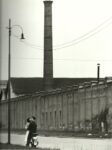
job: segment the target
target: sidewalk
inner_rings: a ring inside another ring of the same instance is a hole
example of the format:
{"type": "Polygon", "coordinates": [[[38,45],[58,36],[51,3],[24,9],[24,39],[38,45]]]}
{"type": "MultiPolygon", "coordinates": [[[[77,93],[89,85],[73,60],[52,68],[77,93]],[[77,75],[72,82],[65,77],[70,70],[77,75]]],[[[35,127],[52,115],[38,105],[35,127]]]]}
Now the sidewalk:
{"type": "MultiPolygon", "coordinates": [[[[43,149],[50,149],[54,150],[52,149],[69,150],[112,150],[112,139],[93,139],[75,138],[59,137],[52,137],[38,136],[39,145],[37,146],[43,149]]],[[[11,144],[24,146],[25,145],[24,140],[24,135],[20,134],[11,134],[11,144]]],[[[7,143],[7,135],[6,133],[2,133],[0,136],[0,142],[3,143],[7,143]]]]}
{"type": "Polygon", "coordinates": [[[25,147],[23,146],[18,145],[14,145],[10,144],[12,145],[8,144],[5,144],[1,143],[3,144],[0,143],[0,149],[25,149],[25,147]]]}
{"type": "MultiPolygon", "coordinates": [[[[23,150],[22,149],[24,150],[28,150],[28,149],[32,150],[36,149],[37,150],[51,150],[49,149],[36,148],[27,148],[24,146],[19,145],[5,144],[1,143],[3,144],[0,143],[0,149],[4,150],[7,149],[16,149],[14,150],[19,149],[23,150]]],[[[55,149],[54,148],[54,150],[55,150],[55,149]]]]}

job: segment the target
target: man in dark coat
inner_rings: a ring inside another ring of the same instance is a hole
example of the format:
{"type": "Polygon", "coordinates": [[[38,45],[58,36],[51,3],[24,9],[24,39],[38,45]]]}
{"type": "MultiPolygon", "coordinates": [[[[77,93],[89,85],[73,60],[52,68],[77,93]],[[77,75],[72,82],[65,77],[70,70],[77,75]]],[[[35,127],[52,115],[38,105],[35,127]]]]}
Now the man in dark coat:
{"type": "Polygon", "coordinates": [[[30,120],[30,123],[28,127],[29,133],[26,146],[29,146],[30,142],[32,138],[37,132],[37,125],[35,121],[35,119],[36,119],[33,115],[30,120]]]}

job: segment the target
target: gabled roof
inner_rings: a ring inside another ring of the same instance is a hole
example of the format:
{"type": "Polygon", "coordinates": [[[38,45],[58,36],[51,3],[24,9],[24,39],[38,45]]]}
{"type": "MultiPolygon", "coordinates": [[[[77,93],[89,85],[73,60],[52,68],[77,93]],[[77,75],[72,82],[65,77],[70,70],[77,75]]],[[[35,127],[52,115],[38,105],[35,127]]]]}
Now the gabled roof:
{"type": "Polygon", "coordinates": [[[83,84],[81,83],[94,81],[98,80],[95,78],[54,78],[54,86],[52,87],[57,88],[59,88],[69,86],[83,84]]]}
{"type": "Polygon", "coordinates": [[[15,94],[29,94],[34,93],[38,91],[42,91],[43,89],[43,79],[41,78],[11,78],[11,83],[13,91],[15,94]]]}
{"type": "MultiPolygon", "coordinates": [[[[43,84],[44,86],[43,82],[44,84],[44,80],[43,79],[45,78],[11,78],[11,82],[13,91],[15,94],[29,94],[41,91],[45,90],[44,89],[43,84]]],[[[96,78],[53,78],[53,89],[60,88],[68,86],[77,85],[85,82],[96,81],[96,78]]]]}

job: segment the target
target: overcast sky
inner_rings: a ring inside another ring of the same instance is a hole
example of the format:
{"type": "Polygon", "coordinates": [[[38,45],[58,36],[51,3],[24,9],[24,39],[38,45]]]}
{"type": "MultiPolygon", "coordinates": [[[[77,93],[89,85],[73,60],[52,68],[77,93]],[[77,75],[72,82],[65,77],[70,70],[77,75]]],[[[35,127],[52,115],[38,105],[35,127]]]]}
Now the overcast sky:
{"type": "MultiPolygon", "coordinates": [[[[54,77],[96,77],[97,63],[101,64],[101,77],[112,76],[112,0],[53,0],[53,41],[54,73],[54,77]]],[[[1,4],[0,33],[1,37],[0,52],[0,63],[1,79],[7,79],[8,73],[8,29],[5,28],[8,26],[9,17],[10,19],[11,17],[12,25],[21,25],[24,31],[25,39],[22,43],[18,38],[21,32],[20,29],[16,26],[12,28],[11,45],[11,77],[43,77],[43,51],[44,11],[44,7],[43,0],[0,0],[1,4]]]]}

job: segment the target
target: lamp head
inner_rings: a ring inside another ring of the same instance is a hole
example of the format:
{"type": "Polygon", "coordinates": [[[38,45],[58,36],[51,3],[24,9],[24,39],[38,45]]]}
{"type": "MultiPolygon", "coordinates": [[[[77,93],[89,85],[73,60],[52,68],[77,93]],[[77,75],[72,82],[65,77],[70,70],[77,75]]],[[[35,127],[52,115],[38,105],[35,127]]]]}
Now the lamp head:
{"type": "Polygon", "coordinates": [[[21,40],[25,39],[23,32],[22,34],[21,32],[21,40]]]}

